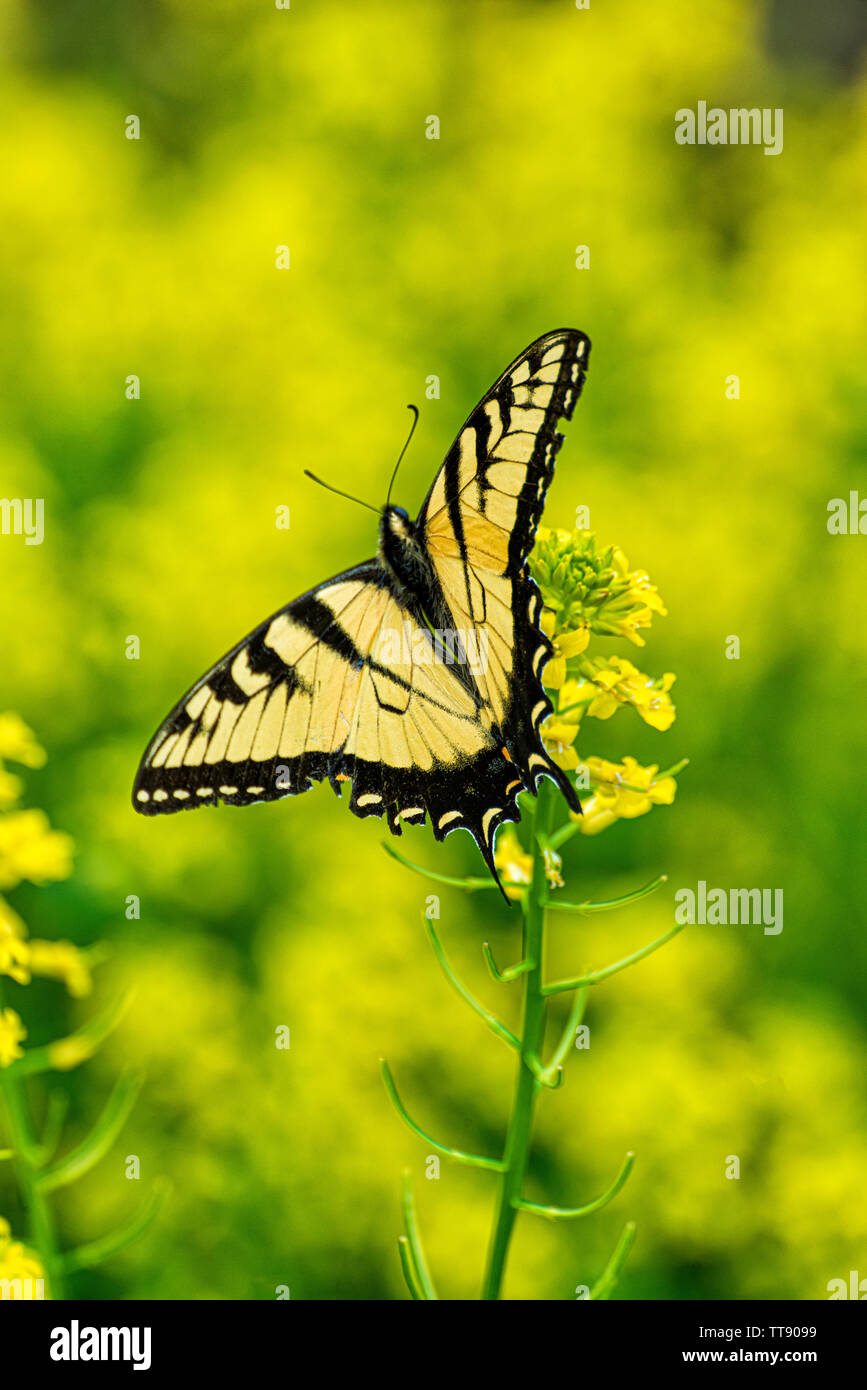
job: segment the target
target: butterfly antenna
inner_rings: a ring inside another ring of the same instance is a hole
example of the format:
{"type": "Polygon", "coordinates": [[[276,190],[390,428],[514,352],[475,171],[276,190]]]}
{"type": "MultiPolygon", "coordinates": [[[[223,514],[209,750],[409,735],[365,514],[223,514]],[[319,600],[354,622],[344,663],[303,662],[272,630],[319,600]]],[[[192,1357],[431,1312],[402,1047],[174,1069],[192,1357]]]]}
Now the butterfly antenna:
{"type": "Polygon", "coordinates": [[[325,482],[310,471],[304,468],[304,473],[315,482],[335,494],[357,503],[375,512],[379,516],[379,509],[350,494],[342,491],[325,482]]]}
{"type": "Polygon", "coordinates": [[[389,504],[392,490],[400,464],[405,454],[413,435],[416,426],[418,422],[419,412],[415,405],[410,404],[406,407],[414,413],[414,418],[406,441],[396,463],[389,486],[386,504],[387,508],[389,504]]]}

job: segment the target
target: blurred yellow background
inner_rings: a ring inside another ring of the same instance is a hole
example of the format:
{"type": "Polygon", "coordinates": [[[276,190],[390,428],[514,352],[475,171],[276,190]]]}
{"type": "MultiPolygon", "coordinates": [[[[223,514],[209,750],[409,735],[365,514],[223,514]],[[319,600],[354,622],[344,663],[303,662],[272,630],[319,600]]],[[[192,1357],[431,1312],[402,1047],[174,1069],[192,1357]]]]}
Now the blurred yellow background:
{"type": "MultiPolygon", "coordinates": [[[[60,1004],[56,985],[4,985],[38,1045],[134,983],[134,1006],[100,1056],[61,1080],[72,1097],[69,1139],[84,1131],[125,1059],[144,1067],[147,1083],[120,1141],[85,1181],[58,1194],[63,1241],[85,1241],[126,1217],[156,1177],[171,1179],[172,1196],[144,1240],[73,1284],[81,1297],[240,1298],[403,1298],[397,1251],[401,1166],[413,1167],[427,1249],[443,1296],[476,1298],[494,1198],[492,1178],[443,1163],[438,1180],[425,1180],[425,1151],[392,1113],[376,1065],[385,1055],[418,1122],[459,1148],[496,1152],[505,1124],[513,1064],[439,975],[421,924],[427,886],[384,855],[380,822],[357,820],[322,786],[301,800],[150,821],[132,814],[129,788],[145,744],[178,695],[237,639],[294,594],[375,550],[375,519],[307,482],[304,467],[378,504],[406,432],[408,400],[422,413],[395,495],[413,513],[466,413],[518,350],[548,328],[575,325],[593,340],[589,378],[560,455],[545,522],[571,528],[582,505],[601,544],[615,543],[659,585],[670,615],[655,625],[644,664],[678,673],[674,730],[601,725],[595,753],[663,764],[689,755],[675,805],[568,847],[570,897],[610,897],[666,871],[667,889],[628,912],[553,928],[553,973],[616,958],[667,929],[680,886],[783,888],[785,929],[698,926],[591,996],[592,1048],[572,1057],[564,1089],[542,1099],[530,1197],[569,1206],[597,1194],[633,1147],[636,1171],[611,1209],[567,1227],[520,1219],[506,1289],[509,1298],[567,1298],[598,1274],[626,1218],[638,1221],[638,1237],[618,1298],[826,1298],[828,1280],[867,1270],[864,863],[864,537],[828,535],[827,505],[863,481],[867,328],[867,84],[863,9],[842,3],[808,29],[805,9],[734,0],[592,3],[294,3],[288,12],[260,0],[2,1],[0,449],[0,496],[45,499],[45,542],[0,535],[0,709],[16,709],[48,750],[48,765],[27,775],[26,804],[43,806],[77,844],[72,878],[12,895],[33,935],[112,945],[94,999],[60,1004]],[[698,103],[785,109],[784,150],[676,145],[673,113],[698,103]],[[125,1179],[126,1155],[141,1156],[141,1181],[125,1179]],[[291,1050],[274,1049],[277,1026],[291,1028],[291,1050]],[[741,1157],[740,1181],[724,1178],[730,1154],[741,1157]]],[[[517,920],[496,897],[442,889],[440,928],[453,961],[475,992],[514,1021],[481,961],[486,938],[501,962],[517,958],[517,920]]],[[[470,838],[413,830],[401,844],[408,856],[444,873],[480,872],[470,838]]],[[[27,1224],[0,1164],[0,1211],[23,1239],[27,1224]]]]}

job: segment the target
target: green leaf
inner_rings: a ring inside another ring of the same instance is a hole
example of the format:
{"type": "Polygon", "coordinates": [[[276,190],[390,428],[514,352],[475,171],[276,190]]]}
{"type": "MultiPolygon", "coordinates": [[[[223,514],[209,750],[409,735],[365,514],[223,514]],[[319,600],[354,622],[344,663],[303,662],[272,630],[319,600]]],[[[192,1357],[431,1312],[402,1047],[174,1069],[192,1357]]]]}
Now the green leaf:
{"type": "Polygon", "coordinates": [[[395,860],[411,870],[425,877],[448,886],[454,886],[470,891],[498,890],[498,885],[490,878],[458,878],[446,876],[421,867],[406,858],[400,853],[387,841],[382,841],[382,848],[395,860]]]}
{"type": "Polygon", "coordinates": [[[438,960],[447,978],[461,997],[486,1024],[497,1037],[515,1050],[520,1049],[520,1043],[516,1035],[503,1024],[474,997],[454,973],[449,964],[438,935],[431,921],[425,918],[425,925],[438,960]]]}
{"type": "Polygon", "coordinates": [[[603,1273],[590,1291],[589,1298],[594,1301],[602,1301],[608,1298],[616,1285],[623,1267],[634,1242],[636,1234],[636,1226],[634,1222],[629,1222],[624,1228],[617,1245],[603,1273]]]}
{"type": "Polygon", "coordinates": [[[577,979],[560,981],[544,986],[542,990],[543,995],[548,996],[595,984],[606,979],[655,952],[682,931],[686,923],[678,923],[662,936],[629,956],[608,966],[589,973],[577,979]]]}
{"type": "Polygon", "coordinates": [[[127,1069],[118,1079],[103,1110],[90,1133],[81,1143],[63,1158],[43,1169],[36,1179],[41,1191],[48,1192],[72,1182],[90,1170],[108,1151],[124,1125],[136,1101],[143,1079],[141,1074],[127,1069]]]}
{"type": "Polygon", "coordinates": [[[131,989],[90,1020],[81,1028],[66,1037],[55,1042],[29,1050],[8,1068],[9,1073],[15,1075],[29,1075],[51,1070],[68,1070],[89,1059],[120,1022],[129,1007],[133,993],[131,989]]]}
{"type": "Polygon", "coordinates": [[[390,1098],[397,1112],[411,1131],[437,1150],[465,1164],[500,1172],[504,1171],[503,1160],[470,1154],[453,1148],[437,1141],[419,1127],[411,1118],[403,1106],[387,1063],[382,1058],[380,1063],[383,1080],[390,1098]]]}
{"type": "Polygon", "coordinates": [[[570,911],[585,915],[612,910],[638,901],[648,896],[659,889],[668,879],[668,875],[661,875],[642,887],[614,899],[598,902],[586,901],[578,904],[566,903],[554,898],[549,899],[547,905],[550,910],[570,911]]]}
{"type": "Polygon", "coordinates": [[[529,1202],[521,1198],[517,1199],[514,1204],[518,1210],[542,1216],[552,1220],[564,1220],[580,1218],[601,1210],[619,1193],[630,1175],[634,1162],[634,1153],[628,1152],[617,1176],[609,1188],[598,1198],[582,1206],[574,1208],[561,1208],[529,1202]]]}
{"type": "Polygon", "coordinates": [[[408,1242],[406,1236],[399,1236],[398,1241],[398,1249],[404,1278],[412,1298],[416,1301],[423,1301],[423,1295],[419,1286],[410,1256],[408,1246],[408,1242]]]}
{"type": "Polygon", "coordinates": [[[63,1267],[68,1272],[93,1267],[117,1254],[142,1236],[156,1219],[170,1189],[170,1184],[165,1179],[156,1179],[150,1192],[135,1216],[112,1233],[67,1252],[63,1257],[63,1267]]]}
{"type": "Polygon", "coordinates": [[[406,1236],[406,1252],[410,1260],[415,1283],[419,1291],[419,1296],[425,1301],[438,1300],[421,1243],[417,1220],[410,1173],[408,1169],[404,1173],[403,1198],[403,1208],[406,1236]]]}

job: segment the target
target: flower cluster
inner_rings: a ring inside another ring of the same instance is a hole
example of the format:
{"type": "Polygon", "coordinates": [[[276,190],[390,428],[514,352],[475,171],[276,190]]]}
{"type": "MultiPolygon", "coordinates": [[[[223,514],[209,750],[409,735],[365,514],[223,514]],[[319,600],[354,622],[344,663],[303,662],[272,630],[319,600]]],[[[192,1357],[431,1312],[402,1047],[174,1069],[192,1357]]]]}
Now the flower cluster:
{"type": "Polygon", "coordinates": [[[665,615],[666,610],[656,588],[643,571],[632,571],[623,552],[614,545],[597,554],[594,533],[585,531],[572,532],[539,527],[530,563],[533,576],[539,586],[552,630],[548,635],[554,635],[567,657],[578,653],[569,647],[572,634],[585,631],[587,635],[578,651],[585,648],[590,635],[624,637],[637,646],[645,645],[638,629],[649,627],[654,614],[665,615]]]}
{"type": "MultiPolygon", "coordinates": [[[[71,870],[72,841],[70,836],[52,829],[45,814],[39,810],[17,810],[20,782],[5,770],[4,760],[14,760],[32,768],[42,766],[46,756],[25,724],[13,712],[0,715],[0,889],[15,888],[23,879],[35,883],[66,877],[71,870]]],[[[71,996],[79,998],[91,993],[92,983],[89,955],[70,942],[29,939],[26,924],[0,895],[0,976],[7,976],[20,985],[27,985],[35,975],[63,982],[71,996]]],[[[16,1011],[8,1008],[0,1011],[0,1067],[7,1066],[22,1054],[20,1045],[27,1033],[16,1011]]]]}
{"type": "Polygon", "coordinates": [[[494,862],[507,896],[518,901],[523,895],[525,889],[531,882],[533,866],[533,857],[523,849],[517,834],[512,825],[505,825],[497,836],[494,862]]]}
{"type": "Polygon", "coordinates": [[[7,760],[35,769],[44,765],[46,758],[44,751],[37,743],[33,734],[15,712],[0,712],[0,810],[16,804],[22,790],[21,779],[9,772],[4,765],[7,760]]]}
{"type": "Polygon", "coordinates": [[[621,763],[613,763],[591,755],[583,766],[586,770],[588,783],[592,788],[592,795],[584,802],[580,828],[585,835],[596,835],[619,819],[630,819],[643,815],[655,805],[673,803],[676,793],[676,782],[673,776],[664,774],[660,776],[657,764],[643,767],[632,757],[626,755],[621,763]]]}
{"type": "Polygon", "coordinates": [[[0,1067],[6,1067],[16,1060],[24,1055],[20,1045],[27,1035],[27,1031],[16,1011],[10,1008],[0,1009],[0,1067]]]}
{"type": "Polygon", "coordinates": [[[21,1243],[12,1240],[10,1225],[5,1218],[0,1217],[0,1281],[22,1281],[22,1297],[28,1291],[33,1298],[37,1296],[30,1281],[43,1279],[44,1274],[43,1267],[35,1255],[21,1243]]]}
{"type": "Polygon", "coordinates": [[[664,732],[672,726],[676,711],[670,693],[676,677],[670,671],[657,678],[646,675],[624,656],[588,652],[592,637],[624,637],[638,647],[645,644],[639,630],[648,628],[654,616],[667,613],[661,598],[645,572],[631,570],[624,553],[614,546],[598,552],[592,532],[540,529],[530,563],[544,600],[542,627],[554,645],[554,654],[544,668],[542,679],[555,701],[555,708],[541,729],[549,754],[564,771],[577,773],[578,786],[591,795],[582,797],[585,812],[579,819],[581,833],[595,835],[617,820],[643,815],[655,804],[671,804],[677,791],[673,773],[659,774],[658,765],[642,766],[630,756],[618,764],[594,756],[582,757],[578,747],[584,717],[608,721],[621,707],[630,707],[648,727],[664,732]]]}

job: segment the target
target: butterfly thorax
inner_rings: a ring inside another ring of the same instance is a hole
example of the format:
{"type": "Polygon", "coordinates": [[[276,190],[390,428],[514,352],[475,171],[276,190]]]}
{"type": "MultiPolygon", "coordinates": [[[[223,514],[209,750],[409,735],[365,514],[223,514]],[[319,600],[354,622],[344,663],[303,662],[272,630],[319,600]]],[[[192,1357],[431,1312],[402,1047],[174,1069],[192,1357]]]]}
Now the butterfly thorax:
{"type": "Polygon", "coordinates": [[[423,546],[417,537],[414,525],[404,509],[394,506],[387,506],[383,512],[380,524],[379,558],[402,587],[408,590],[423,602],[429,597],[431,588],[431,569],[423,546]]]}

